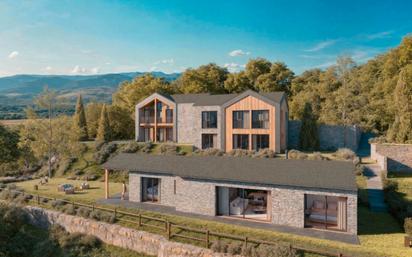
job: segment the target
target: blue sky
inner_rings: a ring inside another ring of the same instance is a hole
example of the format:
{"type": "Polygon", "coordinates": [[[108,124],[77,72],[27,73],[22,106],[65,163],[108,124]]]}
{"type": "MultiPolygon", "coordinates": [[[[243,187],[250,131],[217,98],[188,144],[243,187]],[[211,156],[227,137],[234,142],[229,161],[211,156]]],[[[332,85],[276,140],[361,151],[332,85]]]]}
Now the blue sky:
{"type": "Polygon", "coordinates": [[[212,62],[234,71],[240,70],[250,58],[263,57],[273,61],[283,61],[297,74],[309,68],[323,68],[334,63],[337,56],[344,54],[352,56],[357,62],[361,63],[399,44],[403,36],[412,31],[412,1],[329,1],[325,0],[311,1],[249,1],[233,0],[219,1],[160,0],[134,1],[82,1],[44,0],[28,1],[2,0],[0,4],[0,76],[26,73],[35,74],[87,74],[117,72],[158,70],[170,73],[212,62]]]}

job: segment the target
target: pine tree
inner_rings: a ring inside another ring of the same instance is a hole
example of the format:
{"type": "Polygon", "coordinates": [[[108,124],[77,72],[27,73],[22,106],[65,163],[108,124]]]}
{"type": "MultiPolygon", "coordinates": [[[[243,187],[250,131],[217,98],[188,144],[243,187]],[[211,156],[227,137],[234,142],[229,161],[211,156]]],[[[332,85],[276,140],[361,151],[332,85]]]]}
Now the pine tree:
{"type": "Polygon", "coordinates": [[[317,120],[315,116],[313,114],[312,107],[310,103],[306,103],[302,114],[302,123],[300,133],[300,148],[303,150],[311,150],[309,151],[318,150],[319,148],[319,136],[318,131],[317,120]]]}
{"type": "Polygon", "coordinates": [[[87,123],[85,113],[84,104],[83,106],[82,96],[79,94],[77,101],[75,112],[73,119],[74,123],[74,130],[77,132],[79,141],[83,141],[88,139],[88,134],[87,123]]]}
{"type": "Polygon", "coordinates": [[[103,141],[105,142],[110,141],[112,135],[111,130],[108,114],[107,110],[106,105],[103,105],[99,121],[97,135],[96,140],[99,141],[103,141]]]}

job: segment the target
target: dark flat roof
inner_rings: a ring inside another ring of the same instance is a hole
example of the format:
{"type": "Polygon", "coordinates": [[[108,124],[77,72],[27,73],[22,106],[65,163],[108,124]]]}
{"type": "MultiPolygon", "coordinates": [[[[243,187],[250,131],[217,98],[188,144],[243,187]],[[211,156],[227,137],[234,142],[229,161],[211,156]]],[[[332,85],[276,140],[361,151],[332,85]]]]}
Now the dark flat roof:
{"type": "Polygon", "coordinates": [[[121,153],[111,159],[102,166],[106,169],[113,170],[122,170],[132,172],[141,172],[165,175],[172,175],[187,178],[205,180],[213,180],[225,182],[237,182],[281,186],[293,186],[322,189],[345,190],[356,191],[357,187],[355,183],[355,167],[351,162],[337,161],[288,160],[267,158],[267,159],[243,157],[188,156],[138,154],[121,153]]]}
{"type": "MultiPolygon", "coordinates": [[[[177,103],[192,103],[196,106],[220,106],[244,93],[224,94],[215,94],[201,93],[199,94],[174,94],[168,97],[177,103]]],[[[284,95],[284,92],[277,91],[279,92],[269,92],[267,93],[263,92],[258,94],[267,98],[273,102],[280,103],[284,95]]]]}

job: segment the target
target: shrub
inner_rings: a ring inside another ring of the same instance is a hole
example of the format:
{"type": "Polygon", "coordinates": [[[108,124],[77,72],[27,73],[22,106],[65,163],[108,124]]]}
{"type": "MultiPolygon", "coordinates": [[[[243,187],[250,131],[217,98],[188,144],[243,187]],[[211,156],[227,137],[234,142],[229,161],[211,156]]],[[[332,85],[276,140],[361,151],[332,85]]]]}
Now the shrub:
{"type": "Polygon", "coordinates": [[[2,189],[6,188],[6,184],[2,183],[0,183],[0,189],[2,189]]]}
{"type": "Polygon", "coordinates": [[[122,150],[123,153],[137,153],[135,152],[139,151],[140,147],[141,147],[139,143],[134,141],[132,142],[130,142],[125,145],[124,146],[122,150]]]}
{"type": "Polygon", "coordinates": [[[55,200],[51,202],[51,206],[54,208],[59,209],[65,205],[65,204],[66,203],[61,200],[55,200]]]}
{"type": "Polygon", "coordinates": [[[102,213],[101,214],[101,221],[103,221],[111,224],[115,223],[116,219],[114,214],[102,213]]]}
{"type": "Polygon", "coordinates": [[[355,172],[357,176],[362,176],[364,173],[364,169],[365,169],[363,165],[356,165],[355,172]]]}
{"type": "Polygon", "coordinates": [[[237,255],[241,253],[242,244],[238,242],[232,242],[228,245],[227,249],[227,253],[233,255],[237,255]]]}
{"type": "Polygon", "coordinates": [[[103,141],[95,141],[95,149],[96,151],[100,151],[100,150],[105,144],[105,142],[103,141]]]}
{"type": "Polygon", "coordinates": [[[340,160],[353,160],[356,156],[356,155],[351,149],[345,148],[340,148],[332,155],[336,158],[340,160]]]}
{"type": "Polygon", "coordinates": [[[304,153],[294,149],[293,149],[289,151],[288,152],[288,158],[291,159],[299,159],[301,160],[306,159],[308,158],[307,154],[304,153]]]}
{"type": "Polygon", "coordinates": [[[412,236],[412,217],[409,217],[405,219],[404,222],[404,227],[405,233],[409,235],[410,236],[412,236]]]}
{"type": "Polygon", "coordinates": [[[258,158],[272,158],[276,157],[276,153],[272,150],[268,149],[261,149],[253,155],[253,157],[258,158]]]}
{"type": "Polygon", "coordinates": [[[327,158],[325,157],[319,152],[314,152],[313,154],[308,156],[308,159],[311,160],[324,160],[327,158]]]}
{"type": "Polygon", "coordinates": [[[90,210],[84,207],[79,207],[77,210],[77,215],[78,215],[85,218],[89,218],[90,216],[90,210]]]}
{"type": "Polygon", "coordinates": [[[224,152],[218,149],[214,148],[208,148],[206,149],[197,149],[194,153],[201,156],[223,156],[224,154],[224,152]]]}
{"type": "Polygon", "coordinates": [[[241,248],[241,250],[240,255],[245,256],[251,256],[256,255],[255,252],[255,247],[250,244],[243,244],[241,248]]]}
{"type": "Polygon", "coordinates": [[[76,210],[74,206],[72,205],[65,205],[67,206],[63,206],[62,211],[66,214],[70,215],[74,215],[76,214],[76,210]]]}
{"type": "Polygon", "coordinates": [[[382,181],[383,179],[383,190],[386,192],[392,191],[395,192],[398,188],[398,183],[396,181],[388,179],[383,178],[382,181]]]}
{"type": "Polygon", "coordinates": [[[292,249],[291,250],[289,246],[282,244],[276,244],[278,245],[273,245],[269,246],[265,245],[260,245],[257,250],[257,255],[260,257],[297,257],[299,256],[296,250],[292,249]]]}
{"type": "Polygon", "coordinates": [[[32,199],[32,196],[31,195],[27,195],[19,194],[14,200],[15,203],[22,204],[29,202],[30,199],[32,199]]]}
{"type": "Polygon", "coordinates": [[[160,145],[160,149],[159,149],[161,154],[170,155],[176,155],[177,153],[177,146],[175,144],[171,143],[164,143],[160,145]]]}
{"type": "Polygon", "coordinates": [[[227,154],[228,156],[239,157],[250,157],[254,155],[256,153],[253,151],[251,151],[243,149],[234,149],[232,150],[228,153],[227,154]]]}
{"type": "Polygon", "coordinates": [[[227,244],[224,242],[220,240],[216,240],[218,241],[214,241],[211,246],[211,250],[215,252],[225,253],[227,250],[227,244]]]}
{"type": "Polygon", "coordinates": [[[89,217],[95,220],[100,221],[101,219],[101,212],[97,210],[93,210],[95,211],[92,211],[89,213],[89,217]]]}
{"type": "Polygon", "coordinates": [[[113,143],[108,143],[110,144],[104,144],[99,151],[94,154],[94,158],[97,164],[101,164],[107,161],[107,160],[113,152],[114,153],[117,149],[117,144],[113,143]]]}
{"type": "Polygon", "coordinates": [[[152,149],[153,147],[153,143],[149,141],[147,142],[145,142],[142,147],[141,150],[141,152],[145,153],[149,153],[152,149]]]}
{"type": "Polygon", "coordinates": [[[18,197],[19,193],[15,191],[14,191],[5,190],[0,193],[0,199],[5,200],[13,200],[18,197]]]}
{"type": "Polygon", "coordinates": [[[7,189],[12,190],[16,190],[17,188],[18,187],[14,184],[8,184],[7,187],[7,189]]]}

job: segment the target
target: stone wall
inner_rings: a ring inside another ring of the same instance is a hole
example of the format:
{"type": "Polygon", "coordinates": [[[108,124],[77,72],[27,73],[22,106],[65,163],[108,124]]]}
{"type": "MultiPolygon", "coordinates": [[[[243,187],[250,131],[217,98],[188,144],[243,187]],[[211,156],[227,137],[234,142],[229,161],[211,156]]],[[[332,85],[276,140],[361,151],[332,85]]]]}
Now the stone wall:
{"type": "Polygon", "coordinates": [[[59,212],[28,206],[27,209],[30,215],[30,220],[31,224],[42,228],[47,228],[53,224],[57,224],[63,227],[70,233],[80,233],[94,236],[98,238],[104,243],[132,250],[141,253],[154,256],[163,257],[217,257],[230,256],[226,254],[215,253],[211,250],[190,245],[169,241],[162,236],[153,234],[124,227],[114,224],[110,224],[65,214],[59,212]]]}
{"type": "Polygon", "coordinates": [[[377,144],[373,143],[371,146],[371,158],[377,161],[377,163],[381,166],[382,170],[390,171],[407,172],[412,172],[412,144],[377,144]]]}
{"type": "Polygon", "coordinates": [[[221,140],[221,125],[222,127],[221,118],[221,108],[218,106],[195,106],[191,103],[186,103],[182,104],[178,104],[177,111],[177,143],[192,144],[196,147],[201,149],[202,145],[202,133],[209,134],[216,134],[215,148],[219,149],[223,148],[221,140]],[[201,120],[202,116],[202,111],[217,111],[217,122],[218,126],[217,128],[205,129],[202,128],[201,120]]]}
{"type": "MultiPolygon", "coordinates": [[[[320,142],[320,150],[336,150],[340,148],[348,148],[354,151],[358,149],[360,138],[362,133],[360,128],[356,126],[352,126],[326,125],[321,124],[318,129],[320,142]]],[[[290,120],[288,128],[288,149],[299,149],[299,140],[301,124],[301,121],[294,120],[290,120]]]]}

